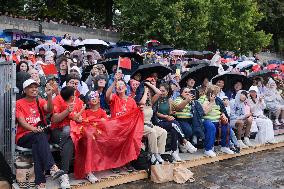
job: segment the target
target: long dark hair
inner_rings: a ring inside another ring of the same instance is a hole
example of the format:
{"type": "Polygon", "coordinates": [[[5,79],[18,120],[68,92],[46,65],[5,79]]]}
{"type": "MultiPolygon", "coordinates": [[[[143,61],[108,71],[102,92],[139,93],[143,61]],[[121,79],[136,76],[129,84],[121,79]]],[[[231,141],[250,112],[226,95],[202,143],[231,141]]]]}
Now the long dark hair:
{"type": "Polygon", "coordinates": [[[27,66],[27,71],[26,72],[30,71],[29,70],[29,66],[28,63],[24,61],[20,61],[19,64],[17,64],[16,68],[16,72],[20,72],[20,67],[22,64],[26,64],[27,66]]]}
{"type": "Polygon", "coordinates": [[[167,90],[168,94],[167,97],[170,98],[172,96],[173,92],[171,89],[170,85],[167,83],[162,83],[158,86],[160,87],[158,88],[163,87],[167,90]]]}

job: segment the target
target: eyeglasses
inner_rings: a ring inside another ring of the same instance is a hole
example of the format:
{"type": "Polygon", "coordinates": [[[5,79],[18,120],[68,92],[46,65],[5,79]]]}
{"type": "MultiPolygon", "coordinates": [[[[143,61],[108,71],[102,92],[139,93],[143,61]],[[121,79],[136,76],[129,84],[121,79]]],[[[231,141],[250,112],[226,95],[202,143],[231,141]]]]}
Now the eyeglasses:
{"type": "Polygon", "coordinates": [[[190,93],[190,91],[184,91],[184,93],[190,93]]]}

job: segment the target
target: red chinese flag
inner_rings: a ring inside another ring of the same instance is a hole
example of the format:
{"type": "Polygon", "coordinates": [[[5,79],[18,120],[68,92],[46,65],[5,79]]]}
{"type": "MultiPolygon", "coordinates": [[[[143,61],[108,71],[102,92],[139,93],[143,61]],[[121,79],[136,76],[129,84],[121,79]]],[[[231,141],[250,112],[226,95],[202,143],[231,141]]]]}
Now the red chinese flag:
{"type": "Polygon", "coordinates": [[[119,59],[120,63],[119,61],[119,67],[122,68],[126,69],[131,70],[131,60],[130,59],[126,57],[127,58],[121,58],[119,59]]]}
{"type": "Polygon", "coordinates": [[[49,75],[57,74],[57,70],[54,64],[50,64],[44,65],[46,64],[41,64],[42,69],[44,73],[46,76],[49,75]]]}
{"type": "Polygon", "coordinates": [[[122,116],[102,121],[94,118],[96,117],[89,117],[81,123],[77,123],[73,121],[70,122],[71,132],[70,134],[74,144],[75,150],[74,175],[78,179],[85,178],[87,174],[93,171],[100,171],[120,167],[137,158],[140,153],[142,143],[141,143],[144,127],[144,119],[143,112],[138,108],[122,116]]]}

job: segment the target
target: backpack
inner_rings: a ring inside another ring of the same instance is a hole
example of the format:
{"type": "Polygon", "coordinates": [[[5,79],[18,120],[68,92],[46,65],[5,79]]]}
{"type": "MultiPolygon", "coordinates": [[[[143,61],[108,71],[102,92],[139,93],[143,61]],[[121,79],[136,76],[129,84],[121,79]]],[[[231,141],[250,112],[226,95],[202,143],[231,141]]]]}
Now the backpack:
{"type": "Polygon", "coordinates": [[[142,148],[141,149],[140,153],[137,159],[133,161],[132,162],[132,166],[137,170],[147,170],[145,171],[149,172],[151,164],[150,161],[150,157],[151,157],[150,153],[142,148]]]}

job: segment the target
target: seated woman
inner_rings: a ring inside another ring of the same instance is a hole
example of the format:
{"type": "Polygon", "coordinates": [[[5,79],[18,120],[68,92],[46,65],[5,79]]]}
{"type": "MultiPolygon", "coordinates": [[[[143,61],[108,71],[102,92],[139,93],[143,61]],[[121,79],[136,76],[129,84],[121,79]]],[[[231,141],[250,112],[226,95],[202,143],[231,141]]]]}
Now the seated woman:
{"type": "Polygon", "coordinates": [[[274,134],[273,125],[272,121],[265,116],[264,117],[263,111],[266,106],[263,97],[259,97],[258,94],[258,90],[257,86],[251,86],[249,90],[249,94],[248,103],[250,107],[251,112],[253,116],[258,128],[258,132],[256,136],[257,141],[261,144],[270,143],[275,143],[274,134]]]}
{"type": "Polygon", "coordinates": [[[172,101],[169,97],[169,85],[165,84],[161,84],[160,86],[161,96],[156,102],[154,107],[157,118],[158,124],[161,127],[171,134],[171,143],[172,157],[173,157],[175,161],[181,161],[181,159],[179,156],[178,145],[180,141],[187,150],[188,151],[195,152],[195,148],[190,142],[186,140],[181,128],[179,124],[172,115],[173,114],[172,107],[172,101]]]}
{"type": "MultiPolygon", "coordinates": [[[[180,94],[181,94],[173,103],[173,108],[175,112],[175,116],[181,127],[186,139],[191,142],[193,135],[197,135],[197,137],[203,139],[204,135],[204,134],[200,127],[202,124],[203,109],[198,101],[194,101],[194,97],[190,92],[190,88],[186,87],[181,89],[180,94]],[[191,110],[193,109],[197,110],[195,111],[191,110]]],[[[197,151],[197,148],[193,147],[190,151],[187,152],[193,153],[197,151]]],[[[181,146],[181,150],[183,151],[183,149],[181,146]]]]}
{"type": "MultiPolygon", "coordinates": [[[[89,108],[82,112],[82,118],[84,119],[93,118],[97,119],[106,120],[107,119],[107,115],[105,111],[104,110],[100,108],[100,95],[98,91],[92,91],[87,94],[87,96],[86,101],[88,105],[89,108]]],[[[90,150],[83,150],[84,154],[81,154],[81,155],[86,157],[86,158],[84,162],[76,162],[76,158],[75,160],[75,164],[78,163],[80,164],[85,163],[85,165],[83,165],[85,174],[87,179],[92,183],[94,183],[98,181],[98,180],[92,172],[96,170],[90,170],[86,167],[90,167],[88,165],[88,163],[92,163],[86,160],[92,160],[90,159],[96,158],[92,156],[95,154],[89,153],[92,148],[91,144],[84,144],[80,143],[80,146],[85,146],[86,148],[90,148],[90,150]]],[[[84,173],[77,173],[76,174],[77,168],[76,164],[74,167],[74,172],[75,176],[77,175],[81,175],[84,173]]],[[[84,137],[93,137],[93,135],[84,135],[84,137]]],[[[81,171],[82,171],[82,169],[78,170],[81,171]]],[[[85,142],[87,141],[82,141],[85,142]]]]}
{"type": "Polygon", "coordinates": [[[249,139],[251,127],[252,126],[253,118],[251,114],[246,114],[245,107],[245,102],[247,99],[247,92],[242,90],[240,90],[236,95],[235,99],[231,101],[230,102],[231,121],[230,122],[231,126],[237,130],[237,137],[240,149],[241,148],[248,148],[248,146],[252,146],[249,139]],[[244,133],[244,142],[241,140],[244,133]]]}
{"type": "Polygon", "coordinates": [[[214,144],[216,137],[216,129],[220,130],[219,133],[221,140],[221,151],[228,154],[234,154],[234,152],[229,148],[230,128],[229,124],[228,124],[228,119],[225,114],[217,103],[217,96],[220,90],[216,85],[214,85],[207,88],[206,97],[202,104],[205,114],[203,117],[204,121],[203,122],[205,133],[205,155],[207,155],[211,157],[215,157],[216,155],[214,151],[213,150],[214,144]],[[221,123],[220,120],[222,116],[225,122],[227,122],[227,123],[221,123]]]}
{"type": "Polygon", "coordinates": [[[275,81],[271,78],[270,78],[267,84],[267,88],[265,89],[264,96],[265,102],[268,109],[270,111],[275,115],[275,121],[274,121],[276,125],[281,125],[281,123],[279,122],[279,118],[283,124],[284,122],[284,101],[282,97],[278,91],[277,90],[277,86],[275,81]]]}
{"type": "Polygon", "coordinates": [[[147,137],[149,145],[149,150],[152,154],[151,159],[151,163],[154,164],[159,163],[163,163],[164,161],[161,156],[161,154],[165,153],[165,149],[167,136],[167,131],[163,129],[160,127],[154,125],[151,121],[151,120],[153,116],[153,110],[152,106],[157,100],[160,96],[161,95],[161,91],[148,81],[144,81],[144,88],[143,95],[141,99],[138,104],[143,106],[144,120],[144,133],[143,135],[147,137]]]}
{"type": "Polygon", "coordinates": [[[26,148],[31,148],[34,162],[35,180],[36,188],[42,189],[46,188],[45,171],[50,170],[50,174],[54,179],[59,177],[64,174],[64,171],[59,170],[54,161],[53,157],[51,153],[47,135],[42,129],[38,127],[40,122],[45,122],[45,117],[46,113],[50,113],[53,109],[52,100],[52,89],[48,84],[46,88],[47,98],[47,103],[44,99],[38,98],[38,90],[39,84],[35,81],[31,79],[27,79],[23,84],[23,89],[26,96],[16,102],[16,118],[18,123],[16,137],[16,141],[17,145],[26,148]]]}

